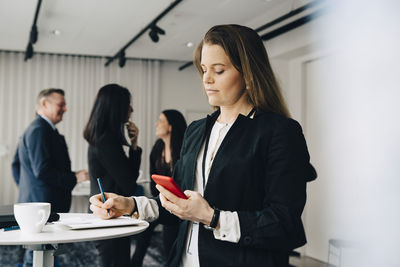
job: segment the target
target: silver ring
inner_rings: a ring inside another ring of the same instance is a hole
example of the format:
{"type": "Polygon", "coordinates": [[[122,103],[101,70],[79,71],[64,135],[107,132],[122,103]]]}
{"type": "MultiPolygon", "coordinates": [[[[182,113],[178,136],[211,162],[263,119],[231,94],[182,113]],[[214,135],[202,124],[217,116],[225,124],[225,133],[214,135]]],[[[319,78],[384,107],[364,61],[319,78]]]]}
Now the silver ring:
{"type": "Polygon", "coordinates": [[[171,210],[169,210],[170,214],[173,214],[171,210]]]}

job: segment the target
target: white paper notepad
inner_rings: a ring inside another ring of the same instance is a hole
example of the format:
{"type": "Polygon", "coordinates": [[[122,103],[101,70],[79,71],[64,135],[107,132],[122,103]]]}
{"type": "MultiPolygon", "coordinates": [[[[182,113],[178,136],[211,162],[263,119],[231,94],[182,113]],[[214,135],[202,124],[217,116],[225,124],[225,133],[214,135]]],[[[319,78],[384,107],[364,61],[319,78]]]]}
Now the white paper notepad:
{"type": "Polygon", "coordinates": [[[87,229],[96,228],[114,227],[123,226],[131,226],[147,224],[144,221],[127,217],[121,217],[112,219],[104,220],[99,218],[93,217],[89,218],[77,217],[62,219],[53,224],[58,224],[66,226],[73,230],[87,229]]]}

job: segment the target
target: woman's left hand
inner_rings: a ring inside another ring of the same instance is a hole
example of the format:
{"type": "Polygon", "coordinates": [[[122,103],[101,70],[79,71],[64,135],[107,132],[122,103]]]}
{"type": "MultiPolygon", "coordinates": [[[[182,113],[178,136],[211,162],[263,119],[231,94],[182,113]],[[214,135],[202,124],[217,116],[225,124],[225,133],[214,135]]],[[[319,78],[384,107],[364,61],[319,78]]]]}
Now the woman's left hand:
{"type": "Polygon", "coordinates": [[[156,185],[156,187],[160,192],[160,199],[162,206],[173,214],[183,220],[189,220],[195,222],[200,222],[204,224],[209,225],[213,216],[214,211],[200,193],[193,191],[187,190],[183,193],[189,198],[187,199],[180,198],[175,195],[160,185],[156,185]]]}

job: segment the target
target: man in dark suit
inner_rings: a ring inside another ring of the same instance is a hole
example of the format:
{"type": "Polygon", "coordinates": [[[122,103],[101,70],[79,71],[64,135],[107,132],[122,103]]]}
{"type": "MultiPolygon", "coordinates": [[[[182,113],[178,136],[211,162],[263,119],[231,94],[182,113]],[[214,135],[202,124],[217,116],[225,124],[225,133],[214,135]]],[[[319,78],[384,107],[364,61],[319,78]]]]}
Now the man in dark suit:
{"type": "MultiPolygon", "coordinates": [[[[54,126],[62,120],[63,115],[66,111],[66,104],[63,89],[51,89],[41,90],[38,96],[37,111],[37,117],[28,127],[20,139],[12,165],[12,170],[14,178],[19,187],[19,193],[18,202],[50,202],[52,212],[68,212],[71,204],[71,192],[76,184],[89,179],[88,170],[82,170],[75,172],[71,172],[71,164],[64,136],[60,135],[54,126]]],[[[25,266],[29,266],[30,259],[25,258],[25,266]]]]}

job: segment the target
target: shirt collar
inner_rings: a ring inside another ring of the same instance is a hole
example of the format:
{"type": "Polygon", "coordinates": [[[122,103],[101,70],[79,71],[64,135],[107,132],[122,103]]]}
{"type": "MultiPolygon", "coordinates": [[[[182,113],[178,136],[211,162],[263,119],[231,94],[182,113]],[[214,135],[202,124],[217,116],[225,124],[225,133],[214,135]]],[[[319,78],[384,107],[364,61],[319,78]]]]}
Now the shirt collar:
{"type": "Polygon", "coordinates": [[[53,128],[51,129],[56,130],[56,128],[54,124],[52,123],[50,119],[43,115],[38,115],[50,124],[49,125],[53,128]]]}

